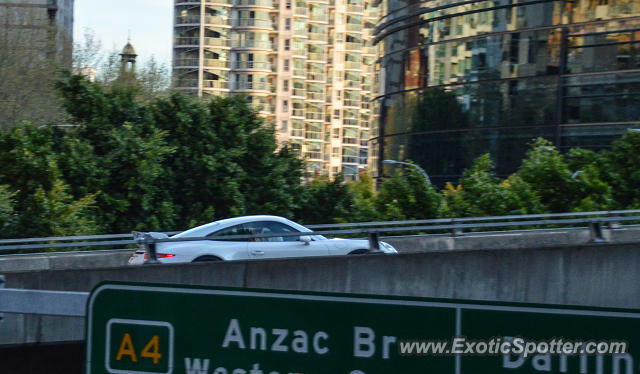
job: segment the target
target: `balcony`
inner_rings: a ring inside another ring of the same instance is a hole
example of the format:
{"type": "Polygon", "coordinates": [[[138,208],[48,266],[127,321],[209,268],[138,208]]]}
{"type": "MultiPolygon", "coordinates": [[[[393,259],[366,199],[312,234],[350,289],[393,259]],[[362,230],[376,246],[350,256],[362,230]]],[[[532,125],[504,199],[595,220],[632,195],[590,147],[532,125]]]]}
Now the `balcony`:
{"type": "Polygon", "coordinates": [[[269,41],[263,41],[247,39],[248,40],[233,40],[231,43],[232,48],[245,48],[260,49],[275,50],[275,44],[269,41]]]}
{"type": "Polygon", "coordinates": [[[292,91],[292,96],[301,97],[305,97],[305,90],[303,89],[298,88],[294,88],[292,91]]]}
{"type": "Polygon", "coordinates": [[[324,93],[320,92],[307,92],[306,94],[306,98],[309,100],[322,101],[324,100],[324,93]]]}
{"type": "Polygon", "coordinates": [[[305,157],[315,160],[322,160],[322,152],[316,152],[310,151],[312,152],[305,152],[305,157]]]}
{"type": "Polygon", "coordinates": [[[204,80],[203,83],[203,88],[208,89],[228,89],[229,87],[229,83],[228,81],[216,80],[204,80]]]}
{"type": "Polygon", "coordinates": [[[233,85],[232,90],[237,91],[256,90],[267,91],[271,91],[271,85],[265,82],[235,82],[233,85]]]}
{"type": "Polygon", "coordinates": [[[198,15],[186,15],[182,16],[179,16],[175,18],[175,23],[178,24],[200,24],[200,16],[198,15]]]}
{"type": "Polygon", "coordinates": [[[346,126],[359,126],[359,121],[356,119],[344,119],[343,121],[343,125],[346,126]]]}
{"type": "Polygon", "coordinates": [[[174,46],[177,47],[192,47],[199,46],[200,38],[198,37],[175,37],[174,40],[174,46]]]}
{"type": "Polygon", "coordinates": [[[326,55],[323,53],[313,52],[309,52],[307,55],[308,60],[310,60],[326,62],[326,55]]]}
{"type": "Polygon", "coordinates": [[[346,99],[343,101],[343,105],[346,107],[360,107],[360,101],[358,100],[346,99]]]}
{"type": "Polygon", "coordinates": [[[362,53],[364,54],[375,55],[376,53],[375,47],[362,47],[362,53]]]}
{"type": "Polygon", "coordinates": [[[272,66],[269,62],[257,61],[236,61],[232,63],[233,69],[244,70],[264,70],[271,71],[272,66]]]}
{"type": "Polygon", "coordinates": [[[176,83],[176,88],[193,88],[197,89],[198,87],[198,80],[196,79],[179,79],[176,83]]]}
{"type": "Polygon", "coordinates": [[[346,144],[356,144],[358,143],[357,138],[355,138],[343,137],[343,143],[346,144]]]}
{"type": "Polygon", "coordinates": [[[308,11],[306,7],[300,7],[296,6],[294,13],[295,15],[300,16],[306,16],[308,15],[308,11]]]}
{"type": "Polygon", "coordinates": [[[233,5],[240,7],[253,7],[272,8],[274,7],[273,2],[272,0],[235,0],[233,5]]]}
{"type": "Polygon", "coordinates": [[[292,50],[292,55],[296,56],[305,57],[307,56],[307,52],[306,49],[302,48],[296,48],[292,50]]]}
{"type": "Polygon", "coordinates": [[[228,17],[216,16],[204,16],[204,23],[208,25],[225,26],[230,26],[230,21],[228,17]]]}
{"type": "Polygon", "coordinates": [[[361,33],[362,31],[362,27],[360,23],[347,23],[345,26],[347,31],[351,31],[361,33]]]}
{"type": "Polygon", "coordinates": [[[326,42],[327,37],[326,39],[327,34],[321,33],[314,33],[310,32],[309,34],[308,32],[308,39],[314,41],[319,41],[326,42]]]}
{"type": "Polygon", "coordinates": [[[346,9],[347,12],[352,13],[361,13],[363,12],[363,8],[362,5],[347,4],[346,9]]]}
{"type": "Polygon", "coordinates": [[[271,20],[266,19],[244,18],[238,19],[233,19],[233,27],[251,27],[267,29],[273,29],[273,25],[271,20]]]}
{"type": "Polygon", "coordinates": [[[322,140],[323,138],[323,133],[321,132],[315,132],[307,131],[305,134],[305,138],[310,139],[314,139],[322,140]]]}
{"type": "Polygon", "coordinates": [[[376,9],[368,9],[364,11],[364,17],[373,18],[378,18],[378,10],[376,9]]]}
{"type": "Polygon", "coordinates": [[[204,59],[203,61],[203,65],[204,67],[223,68],[229,68],[228,63],[226,60],[212,59],[204,59]]]}
{"type": "Polygon", "coordinates": [[[344,42],[345,50],[356,51],[360,51],[362,48],[362,43],[356,42],[344,42]]]}
{"type": "Polygon", "coordinates": [[[197,58],[175,58],[174,61],[173,66],[176,67],[199,67],[199,59],[197,58]]]}
{"type": "Polygon", "coordinates": [[[299,37],[307,37],[308,34],[306,29],[295,29],[294,27],[293,34],[294,36],[299,37]]]}
{"type": "Polygon", "coordinates": [[[326,14],[311,14],[309,17],[309,21],[316,22],[328,22],[328,19],[326,14]]]}
{"type": "Polygon", "coordinates": [[[360,88],[360,84],[358,80],[352,80],[346,79],[343,84],[345,89],[354,89],[359,90],[360,88]]]}
{"type": "MultiPolygon", "coordinates": [[[[293,109],[292,112],[292,117],[304,117],[304,110],[302,109],[293,109]]],[[[301,131],[299,136],[302,136],[302,130],[299,131],[301,131]]]]}
{"type": "Polygon", "coordinates": [[[358,164],[359,160],[359,157],[355,156],[342,156],[342,161],[343,163],[347,163],[358,164]]]}
{"type": "MultiPolygon", "coordinates": [[[[226,5],[232,5],[232,0],[206,0],[204,1],[205,5],[215,5],[219,4],[226,5]]],[[[195,3],[198,3],[199,5],[199,1],[195,3]]]]}
{"type": "Polygon", "coordinates": [[[325,75],[321,73],[317,73],[309,72],[306,77],[307,80],[324,82],[325,80],[325,75]]]}
{"type": "Polygon", "coordinates": [[[306,73],[305,69],[293,69],[292,76],[297,77],[306,77],[306,73]]]}
{"type": "Polygon", "coordinates": [[[368,102],[362,102],[361,105],[361,109],[364,110],[369,110],[370,108],[370,103],[368,102]]]}
{"type": "Polygon", "coordinates": [[[323,116],[322,112],[311,112],[307,111],[305,114],[305,118],[308,120],[321,121],[323,120],[323,116]]]}
{"type": "Polygon", "coordinates": [[[351,61],[345,61],[344,64],[345,68],[348,69],[352,69],[361,70],[362,66],[363,65],[359,62],[351,61]]]}

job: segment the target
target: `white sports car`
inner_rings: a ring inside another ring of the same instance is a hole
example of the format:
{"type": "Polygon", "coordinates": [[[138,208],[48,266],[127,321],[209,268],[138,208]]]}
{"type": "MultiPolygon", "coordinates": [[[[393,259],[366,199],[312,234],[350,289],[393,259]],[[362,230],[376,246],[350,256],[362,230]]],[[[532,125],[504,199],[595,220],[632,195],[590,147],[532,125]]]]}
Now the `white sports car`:
{"type": "MultiPolygon", "coordinates": [[[[369,241],[352,239],[328,239],[320,235],[314,235],[310,229],[282,217],[281,216],[246,216],[220,220],[190,229],[173,236],[170,238],[209,238],[205,240],[175,242],[164,242],[156,243],[157,260],[162,263],[179,263],[199,261],[221,261],[253,259],[299,257],[359,254],[369,252],[369,241]],[[231,237],[231,235],[255,235],[276,234],[284,234],[301,233],[301,236],[276,236],[259,238],[243,239],[231,237]]],[[[148,252],[145,245],[141,245],[129,260],[129,264],[143,264],[148,258],[148,252]]],[[[398,252],[392,246],[384,242],[380,242],[380,249],[381,253],[394,254],[398,252]]],[[[156,239],[169,238],[169,236],[159,233],[149,233],[156,239]]]]}

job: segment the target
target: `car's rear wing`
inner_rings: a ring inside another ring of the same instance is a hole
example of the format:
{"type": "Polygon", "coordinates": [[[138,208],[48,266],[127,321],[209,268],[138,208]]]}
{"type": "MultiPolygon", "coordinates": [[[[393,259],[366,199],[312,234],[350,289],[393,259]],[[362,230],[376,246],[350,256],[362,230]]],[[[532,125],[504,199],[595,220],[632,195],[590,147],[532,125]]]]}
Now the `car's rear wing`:
{"type": "Polygon", "coordinates": [[[157,261],[155,248],[155,244],[147,244],[152,241],[148,239],[165,239],[170,237],[167,234],[158,232],[144,232],[132,231],[133,238],[137,243],[139,249],[135,253],[147,253],[148,255],[149,262],[153,262],[157,261]]]}

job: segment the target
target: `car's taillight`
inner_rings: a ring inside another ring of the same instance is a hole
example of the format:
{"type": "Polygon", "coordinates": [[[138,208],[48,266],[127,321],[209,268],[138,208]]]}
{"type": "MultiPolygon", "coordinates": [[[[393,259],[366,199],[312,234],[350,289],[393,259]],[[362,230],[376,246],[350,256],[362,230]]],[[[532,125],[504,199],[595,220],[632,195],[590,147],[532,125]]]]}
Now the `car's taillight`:
{"type": "Polygon", "coordinates": [[[149,256],[148,252],[144,252],[144,260],[148,260],[149,256]]]}
{"type": "Polygon", "coordinates": [[[175,254],[169,254],[157,253],[157,258],[168,258],[175,257],[175,254]]]}

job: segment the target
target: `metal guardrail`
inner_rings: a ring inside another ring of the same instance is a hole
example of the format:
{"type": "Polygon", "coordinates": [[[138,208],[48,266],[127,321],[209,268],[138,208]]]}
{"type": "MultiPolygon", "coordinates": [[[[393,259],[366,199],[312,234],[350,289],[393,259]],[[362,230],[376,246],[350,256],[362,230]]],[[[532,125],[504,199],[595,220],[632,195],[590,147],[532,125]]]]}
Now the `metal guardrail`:
{"type": "MultiPolygon", "coordinates": [[[[312,225],[306,226],[315,231],[304,233],[279,233],[223,236],[224,240],[261,239],[276,237],[292,237],[320,235],[334,236],[347,235],[363,235],[369,237],[371,250],[378,249],[378,238],[381,233],[394,234],[405,232],[448,232],[452,235],[460,235],[466,230],[481,231],[502,228],[531,227],[558,227],[569,226],[590,227],[594,241],[603,241],[601,225],[606,223],[612,228],[616,228],[622,222],[640,221],[640,210],[623,210],[619,211],[606,211],[548,214],[496,216],[488,217],[474,217],[443,219],[417,220],[312,225]]],[[[67,249],[108,247],[117,246],[121,248],[130,245],[147,246],[153,261],[155,243],[215,240],[211,237],[197,237],[183,238],[159,237],[150,235],[116,234],[94,235],[0,240],[0,254],[19,251],[34,251],[48,249],[67,249]]],[[[163,233],[171,236],[178,231],[163,233]]]]}

